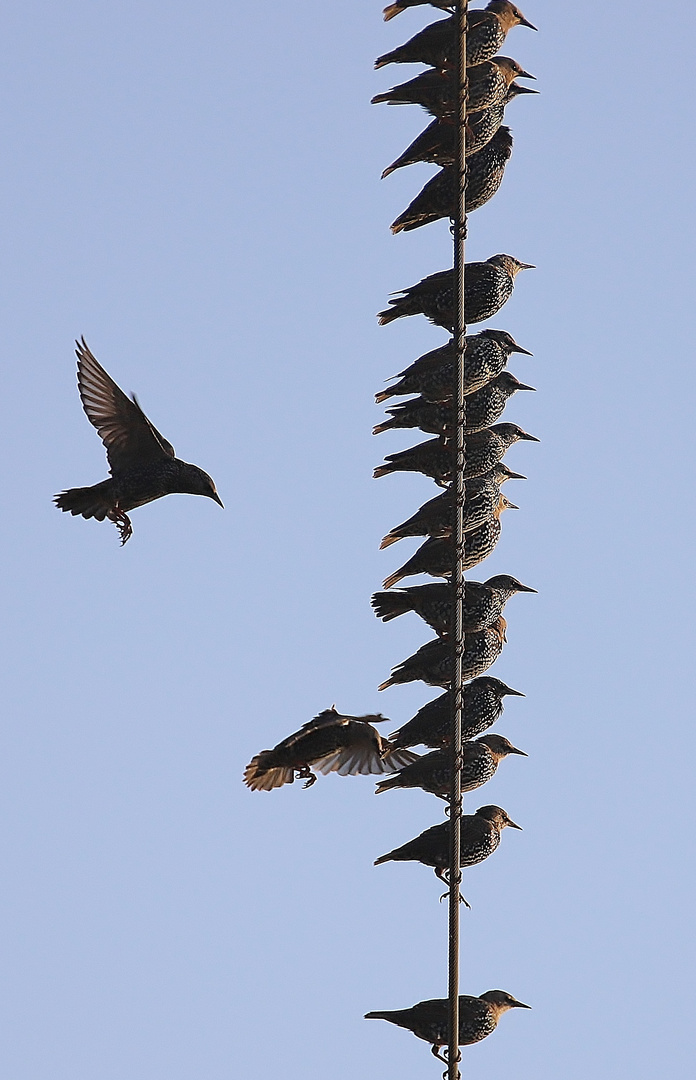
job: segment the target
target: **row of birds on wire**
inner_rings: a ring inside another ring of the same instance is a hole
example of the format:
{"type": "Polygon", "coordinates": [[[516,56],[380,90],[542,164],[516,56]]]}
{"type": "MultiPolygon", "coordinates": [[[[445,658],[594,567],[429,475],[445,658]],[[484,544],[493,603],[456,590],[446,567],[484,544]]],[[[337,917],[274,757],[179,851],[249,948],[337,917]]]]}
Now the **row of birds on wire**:
{"type": "MultiPolygon", "coordinates": [[[[437,635],[397,666],[378,689],[419,680],[444,691],[385,739],[378,731],[383,715],[351,716],[329,708],[273,748],[254,755],[243,777],[251,790],[271,790],[302,778],[309,788],[320,774],[389,774],[377,783],[377,793],[418,787],[448,802],[451,788],[454,651],[452,640],[456,442],[456,350],[454,337],[416,360],[375,396],[378,403],[389,402],[386,419],[374,427],[374,434],[397,429],[418,430],[433,437],[400,452],[388,454],[374,477],[400,472],[422,473],[444,489],[382,538],[383,550],[403,539],[424,539],[417,551],[389,576],[371,599],[375,615],[387,623],[412,611],[437,635]],[[444,581],[394,588],[407,578],[424,574],[444,581]],[[419,757],[409,748],[423,745],[431,751],[419,757]]],[[[498,421],[515,392],[534,390],[506,368],[512,354],[532,355],[505,330],[487,329],[466,336],[464,375],[466,401],[465,442],[464,571],[472,570],[491,554],[500,537],[502,512],[517,508],[500,489],[508,480],[526,478],[503,463],[507,450],[518,441],[539,441],[516,424],[498,421]]],[[[420,104],[434,119],[384,172],[384,178],[405,165],[426,161],[441,168],[391,226],[394,233],[411,231],[439,219],[455,217],[459,178],[457,166],[457,18],[453,14],[427,27],[403,45],[378,58],[375,66],[417,62],[429,65],[428,71],[373,98],[373,103],[420,104]]],[[[514,60],[497,54],[511,28],[521,25],[536,29],[508,0],[492,0],[485,9],[468,13],[467,62],[468,81],[466,202],[468,214],[484,205],[499,189],[512,149],[511,130],[502,123],[506,106],[518,95],[535,92],[516,80],[534,78],[514,60]]],[[[506,639],[505,604],[517,593],[536,591],[507,573],[480,581],[466,580],[463,616],[464,639],[461,789],[468,794],[491,780],[504,757],[526,754],[507,738],[489,730],[501,716],[505,697],[524,695],[486,672],[500,654],[506,639]]],[[[517,274],[531,266],[506,253],[466,265],[464,301],[467,325],[494,317],[512,294],[517,274]]],[[[457,290],[453,268],[433,274],[400,292],[378,316],[381,325],[419,313],[454,335],[457,290]]],[[[504,828],[520,829],[501,806],[487,805],[461,817],[460,866],[479,864],[498,848],[504,828]]],[[[529,1008],[504,990],[491,990],[479,996],[459,996],[459,1044],[466,1045],[485,1039],[508,1009],[529,1008]]],[[[446,1062],[441,1050],[448,1042],[448,999],[432,999],[406,1009],[367,1012],[366,1017],[388,1020],[430,1043],[433,1053],[446,1062]]],[[[376,859],[375,865],[413,860],[433,869],[437,877],[449,884],[450,822],[448,818],[376,859]]],[[[422,0],[402,0],[385,8],[385,21],[422,0]]]]}

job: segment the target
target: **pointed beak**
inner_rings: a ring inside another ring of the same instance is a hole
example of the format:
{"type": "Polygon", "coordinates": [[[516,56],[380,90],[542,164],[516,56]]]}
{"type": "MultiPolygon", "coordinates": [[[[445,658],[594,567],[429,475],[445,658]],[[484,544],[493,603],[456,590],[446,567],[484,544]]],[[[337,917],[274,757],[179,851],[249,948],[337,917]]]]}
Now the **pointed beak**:
{"type": "Polygon", "coordinates": [[[519,22],[521,26],[522,25],[535,31],[537,31],[538,28],[525,18],[521,16],[519,22]]]}
{"type": "Polygon", "coordinates": [[[531,268],[535,268],[537,267],[533,264],[524,264],[520,263],[519,266],[519,270],[529,269],[531,268]]]}
{"type": "Polygon", "coordinates": [[[530,587],[525,586],[518,582],[517,591],[521,591],[531,593],[538,594],[538,590],[530,587]]]}
{"type": "Polygon", "coordinates": [[[508,817],[506,821],[506,826],[511,827],[520,831],[523,831],[521,826],[520,826],[515,823],[508,817]]]}
{"type": "Polygon", "coordinates": [[[508,750],[508,753],[510,753],[522,756],[528,756],[527,752],[522,751],[519,749],[511,746],[508,750]]]}
{"type": "Polygon", "coordinates": [[[506,479],[527,479],[527,477],[522,474],[519,474],[511,471],[507,474],[506,479]]]}
{"type": "Polygon", "coordinates": [[[505,696],[509,695],[518,696],[526,696],[524,693],[520,692],[506,686],[505,696]]]}
{"type": "Polygon", "coordinates": [[[217,492],[215,491],[210,497],[215,501],[224,509],[224,505],[221,500],[217,492]]]}
{"type": "Polygon", "coordinates": [[[525,432],[519,436],[521,440],[525,441],[529,441],[540,442],[538,438],[531,435],[525,432]]]}
{"type": "Polygon", "coordinates": [[[533,75],[524,71],[517,73],[516,78],[525,78],[530,79],[536,81],[536,77],[533,75]]]}
{"type": "Polygon", "coordinates": [[[506,509],[514,509],[518,510],[519,508],[520,507],[515,504],[513,504],[508,500],[506,507],[506,509]]]}
{"type": "Polygon", "coordinates": [[[524,390],[525,391],[531,391],[536,392],[536,388],[529,385],[519,383],[515,388],[516,391],[524,390]]]}
{"type": "Polygon", "coordinates": [[[517,94],[540,94],[540,92],[532,88],[527,87],[519,84],[515,82],[511,85],[514,85],[517,94]]]}
{"type": "Polygon", "coordinates": [[[533,353],[517,345],[515,345],[512,351],[515,352],[530,356],[533,356],[533,353]]]}
{"type": "Polygon", "coordinates": [[[515,1001],[513,1006],[511,1007],[519,1007],[527,1009],[531,1009],[532,1007],[528,1005],[518,1001],[515,1001]]]}

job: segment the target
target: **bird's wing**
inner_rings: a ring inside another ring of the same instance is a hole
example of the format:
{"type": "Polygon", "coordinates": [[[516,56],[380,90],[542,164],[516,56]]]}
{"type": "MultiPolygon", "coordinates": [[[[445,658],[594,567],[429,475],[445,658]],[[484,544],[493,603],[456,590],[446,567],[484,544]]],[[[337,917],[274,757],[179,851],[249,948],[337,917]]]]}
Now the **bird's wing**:
{"type": "Polygon", "coordinates": [[[422,756],[406,749],[396,749],[385,754],[381,760],[384,767],[381,771],[390,773],[399,771],[419,759],[422,756]]]}
{"type": "Polygon", "coordinates": [[[419,755],[406,750],[398,750],[380,757],[372,742],[360,741],[325,756],[314,764],[315,769],[325,774],[336,771],[341,775],[375,775],[392,773],[417,759],[419,755]]]}
{"type": "Polygon", "coordinates": [[[78,359],[78,385],[83,407],[88,418],[97,430],[106,448],[108,460],[112,470],[121,470],[133,465],[142,465],[175,456],[174,448],[153,426],[136,401],[128,398],[100,365],[82,338],[77,344],[76,352],[78,359]]]}

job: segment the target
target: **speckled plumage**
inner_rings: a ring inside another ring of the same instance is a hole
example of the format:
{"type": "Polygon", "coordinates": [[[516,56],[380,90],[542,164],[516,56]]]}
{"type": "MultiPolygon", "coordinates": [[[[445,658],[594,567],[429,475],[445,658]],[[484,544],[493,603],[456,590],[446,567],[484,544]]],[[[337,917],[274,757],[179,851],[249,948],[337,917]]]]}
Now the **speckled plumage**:
{"type": "MultiPolygon", "coordinates": [[[[479,808],[473,815],[462,815],[461,828],[460,867],[476,865],[488,858],[499,846],[502,830],[507,826],[517,829],[522,829],[513,822],[502,808],[492,805],[479,808]]],[[[374,866],[390,861],[417,861],[434,868],[436,875],[445,881],[445,873],[449,866],[450,822],[446,821],[428,829],[412,840],[375,860],[374,866]]]]}
{"type": "MultiPolygon", "coordinates": [[[[448,636],[451,630],[453,613],[454,589],[450,583],[435,583],[373,594],[371,602],[376,615],[386,623],[408,612],[413,612],[422,618],[439,636],[448,636]]],[[[463,629],[468,632],[484,629],[492,624],[503,612],[507,601],[517,592],[537,592],[510,575],[499,574],[481,582],[466,580],[463,610],[463,629]]]]}
{"type": "MultiPolygon", "coordinates": [[[[465,187],[467,215],[472,213],[490,200],[497,191],[502,181],[505,167],[511,156],[513,140],[508,127],[502,125],[496,134],[485,147],[469,158],[465,187]]],[[[392,233],[407,232],[446,217],[455,219],[457,210],[458,174],[454,167],[445,167],[430,180],[402,214],[391,224],[392,233]]]]}
{"type": "MultiPolygon", "coordinates": [[[[416,681],[422,681],[429,685],[449,687],[453,673],[453,650],[450,642],[442,639],[436,639],[427,643],[406,660],[395,666],[389,679],[377,687],[381,691],[393,685],[416,681]]],[[[505,642],[506,620],[501,616],[487,629],[465,635],[465,646],[462,662],[462,680],[467,681],[483,674],[498,658],[505,642]]]]}
{"type": "MultiPolygon", "coordinates": [[[[516,276],[521,270],[534,267],[530,264],[525,264],[506,254],[498,254],[485,261],[467,264],[465,278],[465,309],[467,324],[483,321],[495,315],[512,295],[516,276]]],[[[423,314],[434,323],[453,331],[455,320],[455,288],[454,273],[451,269],[430,275],[413,286],[400,290],[401,295],[390,300],[390,307],[378,313],[379,325],[385,325],[401,317],[423,314]]]]}
{"type": "MultiPolygon", "coordinates": [[[[375,793],[401,788],[420,788],[443,799],[449,799],[452,780],[452,753],[450,747],[435,750],[401,769],[397,774],[378,783],[375,793]]],[[[496,734],[488,734],[475,741],[465,740],[462,745],[461,791],[465,793],[479,788],[494,776],[500,762],[508,755],[528,756],[503,737],[496,734]]]]}
{"type": "MultiPolygon", "coordinates": [[[[464,739],[470,740],[486,731],[499,719],[503,712],[503,697],[508,696],[524,696],[524,694],[511,688],[495,677],[485,675],[475,679],[464,687],[463,695],[462,734],[464,739]]],[[[393,746],[405,748],[418,745],[436,748],[448,745],[451,737],[452,717],[452,698],[450,689],[423,706],[412,718],[389,736],[393,746]]]]}
{"type": "MultiPolygon", "coordinates": [[[[467,66],[478,65],[493,58],[504,43],[508,31],[514,26],[521,25],[536,29],[514,5],[505,0],[494,0],[485,10],[469,10],[467,24],[467,66]]],[[[431,23],[402,45],[378,58],[374,65],[378,69],[390,63],[424,63],[440,68],[450,67],[456,65],[458,53],[458,24],[456,15],[431,23]]],[[[410,3],[403,4],[398,1],[385,10],[392,17],[410,3]]]]}
{"type": "MultiPolygon", "coordinates": [[[[454,341],[450,341],[444,345],[421,356],[400,374],[399,381],[376,395],[376,401],[380,403],[392,397],[410,394],[420,394],[429,401],[444,401],[452,399],[456,372],[456,351],[454,341]]],[[[494,329],[486,329],[474,335],[467,335],[464,365],[465,395],[470,396],[494,379],[502,372],[513,352],[532,355],[529,351],[519,346],[508,332],[494,329]]]]}
{"type": "MultiPolygon", "coordinates": [[[[447,1060],[440,1052],[441,1047],[447,1045],[449,1037],[449,999],[431,999],[418,1003],[409,1009],[378,1011],[366,1013],[364,1017],[382,1019],[408,1030],[421,1039],[431,1044],[432,1053],[447,1064],[447,1060]]],[[[478,997],[459,995],[459,1046],[472,1045],[484,1039],[494,1031],[502,1014],[512,1008],[531,1008],[502,990],[490,990],[478,997]]]]}

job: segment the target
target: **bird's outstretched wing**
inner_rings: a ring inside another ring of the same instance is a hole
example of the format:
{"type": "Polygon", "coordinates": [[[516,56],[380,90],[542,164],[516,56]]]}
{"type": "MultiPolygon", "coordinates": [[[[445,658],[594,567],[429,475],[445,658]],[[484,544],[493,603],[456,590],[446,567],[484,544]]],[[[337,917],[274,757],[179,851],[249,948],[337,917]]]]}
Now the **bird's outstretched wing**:
{"type": "Polygon", "coordinates": [[[106,448],[111,471],[120,471],[136,465],[145,465],[175,455],[174,448],[154,427],[136,401],[128,398],[100,365],[82,337],[76,344],[76,354],[78,358],[78,384],[80,396],[86,415],[98,432],[106,448]]]}

